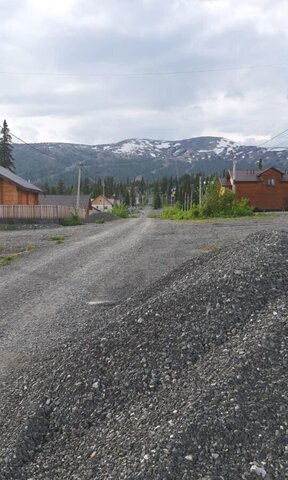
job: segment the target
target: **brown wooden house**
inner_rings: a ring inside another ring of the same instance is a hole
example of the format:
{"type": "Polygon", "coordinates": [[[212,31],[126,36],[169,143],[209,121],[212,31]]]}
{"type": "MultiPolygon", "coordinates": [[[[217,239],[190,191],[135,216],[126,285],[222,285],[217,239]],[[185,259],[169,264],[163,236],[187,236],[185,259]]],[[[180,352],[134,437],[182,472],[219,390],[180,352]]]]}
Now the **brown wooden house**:
{"type": "Polygon", "coordinates": [[[37,187],[31,183],[25,180],[13,173],[9,170],[0,166],[0,205],[38,205],[38,195],[43,192],[37,187]]]}
{"type": "Polygon", "coordinates": [[[227,190],[231,190],[235,192],[236,199],[247,198],[250,202],[251,206],[259,210],[271,211],[274,210],[288,210],[288,176],[287,172],[274,167],[270,167],[266,169],[258,170],[249,169],[243,170],[236,170],[236,164],[234,164],[232,172],[228,171],[225,177],[220,179],[220,194],[223,194],[227,190]]]}

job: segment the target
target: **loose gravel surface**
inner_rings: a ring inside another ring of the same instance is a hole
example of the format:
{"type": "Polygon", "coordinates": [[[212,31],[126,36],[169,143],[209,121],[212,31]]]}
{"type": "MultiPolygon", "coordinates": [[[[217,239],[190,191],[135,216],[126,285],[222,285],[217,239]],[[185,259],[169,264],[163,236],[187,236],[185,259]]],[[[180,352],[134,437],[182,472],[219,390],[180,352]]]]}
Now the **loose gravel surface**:
{"type": "Polygon", "coordinates": [[[114,222],[110,225],[57,229],[57,235],[64,235],[64,243],[56,246],[49,238],[51,231],[0,232],[0,241],[13,248],[33,243],[36,249],[0,271],[1,313],[1,397],[0,480],[155,479],[230,480],[263,478],[268,479],[288,479],[287,368],[287,352],[288,222],[286,216],[253,220],[191,225],[145,219],[114,222]]]}

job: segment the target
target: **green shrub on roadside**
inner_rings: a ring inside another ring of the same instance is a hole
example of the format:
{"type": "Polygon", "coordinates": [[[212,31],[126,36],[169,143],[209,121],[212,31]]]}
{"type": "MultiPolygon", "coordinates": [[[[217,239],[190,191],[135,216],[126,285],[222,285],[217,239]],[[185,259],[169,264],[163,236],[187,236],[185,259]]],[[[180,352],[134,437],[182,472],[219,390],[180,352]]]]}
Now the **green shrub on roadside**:
{"type": "Polygon", "coordinates": [[[203,200],[202,205],[194,205],[188,210],[183,210],[177,205],[165,208],[161,213],[160,218],[164,219],[181,220],[206,219],[213,218],[233,217],[242,216],[250,216],[254,214],[248,200],[244,198],[237,200],[235,198],[235,194],[231,191],[226,191],[221,197],[219,194],[219,184],[214,180],[207,186],[203,200]]]}
{"type": "Polygon", "coordinates": [[[234,201],[232,208],[233,208],[233,212],[234,216],[250,216],[254,215],[253,209],[252,208],[249,203],[248,199],[244,198],[241,199],[237,201],[234,201]]]}
{"type": "Polygon", "coordinates": [[[114,205],[112,208],[112,214],[118,217],[123,218],[128,218],[128,210],[126,206],[124,205],[114,205]]]}
{"type": "Polygon", "coordinates": [[[78,212],[76,211],[72,213],[71,213],[69,218],[67,218],[59,219],[59,224],[63,226],[72,226],[83,225],[84,223],[80,218],[78,212]]]}

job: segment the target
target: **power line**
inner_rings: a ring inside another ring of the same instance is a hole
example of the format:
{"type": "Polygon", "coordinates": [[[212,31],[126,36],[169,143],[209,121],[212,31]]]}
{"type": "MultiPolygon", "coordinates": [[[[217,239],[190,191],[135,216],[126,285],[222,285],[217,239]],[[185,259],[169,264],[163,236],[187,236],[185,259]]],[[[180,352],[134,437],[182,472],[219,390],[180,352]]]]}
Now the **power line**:
{"type": "Polygon", "coordinates": [[[15,76],[38,76],[71,77],[99,77],[103,76],[116,77],[128,77],[163,76],[190,75],[194,74],[219,72],[232,71],[268,68],[281,67],[287,66],[288,62],[281,62],[279,63],[261,64],[251,65],[233,66],[229,67],[229,66],[217,68],[213,68],[186,70],[165,71],[147,72],[96,72],[92,73],[64,72],[18,72],[0,71],[0,75],[15,76]]]}
{"type": "Polygon", "coordinates": [[[277,138],[287,132],[288,132],[288,128],[283,131],[270,138],[269,140],[265,141],[259,145],[257,146],[260,147],[261,147],[266,144],[270,142],[276,138],[277,138]]]}
{"type": "Polygon", "coordinates": [[[28,143],[19,137],[14,134],[10,132],[11,136],[22,142],[24,144],[30,148],[44,156],[48,156],[47,157],[57,161],[57,160],[58,159],[53,156],[44,152],[43,152],[36,147],[28,143]]]}

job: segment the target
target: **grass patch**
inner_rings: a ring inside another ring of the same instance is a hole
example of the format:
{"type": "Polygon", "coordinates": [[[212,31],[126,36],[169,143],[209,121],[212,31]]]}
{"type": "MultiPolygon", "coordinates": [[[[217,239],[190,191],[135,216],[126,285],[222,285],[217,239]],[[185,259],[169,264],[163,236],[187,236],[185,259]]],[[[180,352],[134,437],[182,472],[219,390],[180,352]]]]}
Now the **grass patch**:
{"type": "Polygon", "coordinates": [[[15,260],[20,256],[23,254],[32,252],[35,248],[33,245],[27,245],[24,250],[21,250],[21,251],[8,254],[4,255],[0,255],[0,267],[8,265],[15,260]]]}
{"type": "Polygon", "coordinates": [[[59,245],[64,243],[64,237],[62,236],[54,236],[50,238],[50,240],[55,242],[56,245],[59,245]]]}
{"type": "Polygon", "coordinates": [[[84,223],[79,218],[75,218],[71,217],[72,218],[63,219],[59,219],[59,224],[62,226],[74,226],[83,225],[84,223]]]}
{"type": "Polygon", "coordinates": [[[59,219],[59,224],[63,226],[74,226],[83,225],[84,223],[80,218],[77,210],[76,210],[72,213],[71,213],[69,218],[67,218],[59,219]]]}
{"type": "Polygon", "coordinates": [[[3,266],[5,266],[9,264],[16,259],[16,255],[14,254],[10,254],[12,255],[0,255],[0,267],[3,266]]]}
{"type": "Polygon", "coordinates": [[[133,213],[134,214],[130,214],[129,217],[130,218],[139,218],[139,214],[133,213]]]}
{"type": "Polygon", "coordinates": [[[211,244],[213,245],[205,245],[197,249],[201,252],[206,253],[215,252],[219,250],[220,248],[220,246],[216,244],[211,244]]]}
{"type": "Polygon", "coordinates": [[[61,240],[64,241],[64,237],[62,236],[53,236],[49,238],[51,239],[49,240],[53,241],[57,241],[61,240]]]}
{"type": "Polygon", "coordinates": [[[127,207],[123,205],[114,205],[112,209],[112,214],[120,218],[128,218],[129,212],[127,207]]]}
{"type": "Polygon", "coordinates": [[[17,225],[15,224],[0,224],[0,230],[15,230],[17,229],[17,225]]]}
{"type": "Polygon", "coordinates": [[[95,223],[98,224],[103,224],[106,222],[102,219],[99,219],[98,221],[97,219],[95,223]]]}
{"type": "Polygon", "coordinates": [[[147,215],[147,218],[159,218],[159,215],[151,213],[147,215]]]}

